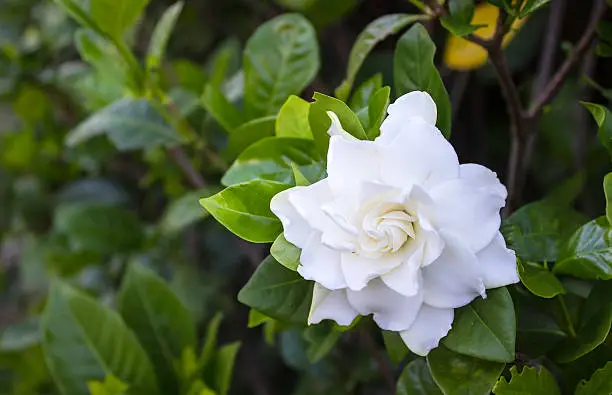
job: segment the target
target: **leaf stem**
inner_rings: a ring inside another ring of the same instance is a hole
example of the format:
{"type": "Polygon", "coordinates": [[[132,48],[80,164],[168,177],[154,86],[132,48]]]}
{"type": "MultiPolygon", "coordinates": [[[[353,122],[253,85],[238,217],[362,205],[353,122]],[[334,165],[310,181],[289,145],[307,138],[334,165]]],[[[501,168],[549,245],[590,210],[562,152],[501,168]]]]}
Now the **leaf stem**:
{"type": "Polygon", "coordinates": [[[576,337],[576,332],[570,315],[566,305],[564,296],[563,295],[559,295],[555,298],[558,300],[565,322],[567,331],[568,331],[571,337],[576,337]]]}

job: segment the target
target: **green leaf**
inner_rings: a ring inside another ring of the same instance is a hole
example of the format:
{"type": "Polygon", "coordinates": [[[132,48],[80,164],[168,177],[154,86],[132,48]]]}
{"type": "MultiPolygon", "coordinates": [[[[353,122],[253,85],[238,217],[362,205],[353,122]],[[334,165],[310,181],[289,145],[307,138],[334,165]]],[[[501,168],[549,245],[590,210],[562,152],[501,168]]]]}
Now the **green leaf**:
{"type": "Polygon", "coordinates": [[[240,348],[241,344],[240,342],[235,342],[224,346],[218,350],[215,356],[213,378],[214,376],[213,387],[219,395],[226,395],[228,394],[231,382],[233,370],[237,354],[240,348]]]}
{"type": "Polygon", "coordinates": [[[151,102],[145,99],[136,99],[126,98],[116,102],[95,113],[79,125],[67,135],[66,143],[69,147],[73,147],[95,136],[106,133],[115,146],[120,150],[148,149],[159,146],[176,146],[184,140],[151,102]]]}
{"type": "Polygon", "coordinates": [[[522,18],[532,13],[538,9],[549,3],[552,0],[526,0],[519,14],[519,17],[522,18]]]}
{"type": "Polygon", "coordinates": [[[553,273],[572,275],[580,278],[589,279],[602,279],[607,280],[612,279],[612,229],[605,216],[591,221],[579,228],[563,247],[559,255],[559,258],[553,269],[553,273]]]}
{"type": "Polygon", "coordinates": [[[308,120],[310,108],[310,103],[292,94],[283,105],[280,110],[276,122],[275,129],[277,137],[290,137],[312,139],[312,134],[308,120]]]}
{"type": "Polygon", "coordinates": [[[249,146],[265,138],[274,136],[275,130],[276,117],[272,116],[269,116],[248,121],[237,128],[230,133],[227,147],[224,153],[224,157],[230,160],[235,158],[249,146]]]}
{"type": "MultiPolygon", "coordinates": [[[[296,164],[292,162],[291,165],[292,170],[293,174],[293,178],[296,186],[307,186],[312,184],[312,183],[300,170],[296,164]]],[[[322,171],[314,181],[318,181],[322,179],[326,173],[325,171],[322,171]]]]}
{"type": "Polygon", "coordinates": [[[91,17],[99,28],[104,32],[118,41],[123,41],[123,36],[127,29],[133,26],[149,2],[149,0],[89,0],[89,8],[91,17]]]}
{"type": "Polygon", "coordinates": [[[270,250],[270,254],[280,263],[287,268],[293,271],[297,271],[297,269],[300,263],[301,249],[292,244],[285,239],[284,234],[280,234],[274,242],[270,250]]]}
{"type": "Polygon", "coordinates": [[[273,242],[282,231],[282,225],[280,221],[270,210],[270,201],[274,195],[288,188],[289,185],[271,181],[256,180],[234,185],[227,188],[215,195],[200,200],[200,204],[218,221],[229,230],[245,240],[257,243],[273,242]]]}
{"type": "Polygon", "coordinates": [[[240,59],[242,55],[241,51],[240,42],[234,38],[230,38],[223,41],[217,48],[214,53],[209,59],[207,63],[207,68],[210,76],[209,79],[211,85],[217,88],[221,88],[226,78],[232,74],[238,71],[240,59]]]}
{"type": "Polygon", "coordinates": [[[437,125],[447,139],[451,132],[451,106],[449,97],[434,62],[436,47],[422,24],[417,23],[406,32],[399,40],[396,49],[394,60],[394,79],[397,96],[416,90],[428,92],[436,103],[438,116],[437,125]]]}
{"type": "Polygon", "coordinates": [[[584,102],[580,102],[589,110],[596,121],[599,127],[598,136],[600,142],[605,149],[612,155],[612,115],[609,110],[605,107],[601,105],[590,103],[584,102]]]}
{"type": "Polygon", "coordinates": [[[368,138],[360,120],[354,112],[343,102],[335,98],[316,92],[314,95],[315,102],[311,103],[309,117],[310,126],[316,145],[320,152],[325,153],[327,152],[330,137],[327,132],[331,125],[331,120],[327,112],[332,111],[339,119],[344,130],[359,139],[363,140],[367,140],[368,138]]]}
{"type": "Polygon", "coordinates": [[[63,395],[89,395],[87,383],[93,380],[102,381],[111,374],[127,384],[132,394],[158,394],[156,380],[151,363],[134,335],[123,322],[119,315],[90,297],[61,282],[55,282],[52,287],[42,323],[43,339],[43,346],[47,363],[56,384],[63,395]]]}
{"type": "Polygon", "coordinates": [[[373,94],[379,90],[382,86],[382,76],[379,72],[372,77],[361,84],[352,95],[349,103],[349,107],[356,113],[363,109],[368,107],[369,101],[373,94]]]}
{"type": "Polygon", "coordinates": [[[202,344],[202,349],[199,357],[198,364],[201,368],[206,368],[213,359],[215,354],[215,350],[217,345],[218,334],[219,330],[223,317],[222,313],[218,313],[209,321],[204,340],[202,344]]]}
{"type": "Polygon", "coordinates": [[[430,372],[426,359],[420,358],[409,363],[403,371],[398,380],[396,394],[399,395],[442,395],[442,393],[434,381],[430,372]]]}
{"type": "Polygon", "coordinates": [[[609,225],[612,226],[612,173],[608,173],[604,178],[603,185],[606,201],[606,215],[609,225]]]}
{"type": "Polygon", "coordinates": [[[140,247],[143,237],[143,230],[137,217],[130,212],[118,207],[102,205],[76,204],[58,206],[54,220],[54,226],[55,230],[67,236],[73,249],[111,254],[131,251],[140,247]]]}
{"type": "Polygon", "coordinates": [[[554,378],[544,366],[540,365],[538,368],[534,367],[524,366],[520,374],[516,366],[512,366],[510,372],[512,376],[509,382],[502,376],[498,381],[493,390],[494,395],[530,395],[534,394],[561,395],[561,392],[554,378]]]}
{"type": "Polygon", "coordinates": [[[257,179],[270,180],[290,184],[293,180],[293,173],[292,164],[296,165],[301,172],[308,177],[318,178],[325,170],[325,166],[312,141],[298,138],[288,138],[270,137],[259,141],[243,151],[223,177],[221,183],[228,186],[257,179]]]}
{"type": "Polygon", "coordinates": [[[545,267],[537,263],[519,260],[518,263],[518,271],[521,281],[529,291],[538,296],[544,298],[551,298],[560,294],[565,294],[565,289],[559,280],[545,267]]]}
{"type": "Polygon", "coordinates": [[[269,255],[260,265],[251,278],[238,295],[238,300],[242,303],[261,312],[266,315],[281,321],[304,325],[306,324],[312,297],[312,283],[303,279],[299,274],[282,266],[269,255]]]}
{"type": "Polygon", "coordinates": [[[516,320],[512,299],[506,288],[499,288],[488,291],[486,299],[478,298],[468,305],[455,310],[455,316],[451,331],[442,341],[447,348],[459,353],[483,359],[500,362],[512,362],[515,358],[516,320]]]}
{"type": "Polygon", "coordinates": [[[179,198],[171,202],[167,207],[160,221],[160,229],[165,233],[170,234],[178,232],[190,225],[208,216],[208,212],[202,209],[199,200],[202,196],[211,195],[219,190],[216,188],[206,188],[200,190],[188,192],[179,198]]]}
{"type": "Polygon", "coordinates": [[[120,380],[115,377],[111,374],[105,378],[104,382],[96,381],[92,381],[88,382],[88,387],[91,395],[125,395],[127,390],[128,390],[128,386],[120,380]]]}
{"type": "Polygon", "coordinates": [[[367,132],[366,132],[368,139],[373,140],[380,135],[380,127],[387,114],[387,108],[389,104],[390,87],[384,87],[380,89],[371,97],[368,108],[368,119],[369,119],[367,132]]]}
{"type": "Polygon", "coordinates": [[[57,3],[73,17],[77,21],[84,26],[94,30],[98,32],[103,33],[91,17],[88,11],[87,4],[84,0],[55,0],[56,4],[57,3]]]}
{"type": "Polygon", "coordinates": [[[253,328],[268,322],[272,321],[273,319],[258,311],[254,309],[250,309],[249,313],[248,324],[247,326],[250,328],[253,328]]]}
{"type": "Polygon", "coordinates": [[[244,53],[245,95],[245,109],[250,119],[275,114],[289,95],[299,93],[312,81],[319,69],[319,50],[315,31],[309,21],[299,14],[284,14],[269,21],[260,26],[247,42],[244,53]]]}
{"type": "Polygon", "coordinates": [[[156,78],[161,62],[165,55],[167,45],[170,37],[173,31],[179,16],[183,8],[183,2],[181,0],[168,8],[167,8],[155,27],[149,45],[146,57],[146,69],[149,74],[156,78]]]}
{"type": "Polygon", "coordinates": [[[378,43],[384,40],[391,35],[395,34],[411,23],[420,20],[427,19],[427,16],[420,15],[398,14],[388,14],[380,17],[368,24],[364,30],[359,34],[351,50],[349,57],[346,77],[341,84],[336,89],[335,93],[337,98],[343,101],[347,101],[356,76],[364,61],[368,55],[378,43]]]}
{"type": "Polygon", "coordinates": [[[323,359],[332,349],[341,337],[343,332],[338,329],[337,325],[329,321],[307,327],[304,331],[304,337],[308,345],[306,351],[307,359],[312,363],[316,363],[323,359]]]}
{"type": "Polygon", "coordinates": [[[582,380],[578,385],[575,392],[575,395],[600,395],[612,393],[612,362],[608,362],[603,368],[597,370],[588,381],[582,380]]]}
{"type": "Polygon", "coordinates": [[[127,325],[133,330],[152,362],[163,392],[169,393],[178,391],[179,385],[173,366],[173,362],[180,359],[184,349],[195,347],[196,339],[195,324],[189,311],[181,302],[164,281],[153,272],[138,264],[132,264],[128,269],[121,286],[118,296],[118,309],[127,325]]]}
{"type": "Polygon", "coordinates": [[[572,336],[568,337],[558,344],[554,350],[550,354],[551,358],[561,363],[566,363],[577,359],[587,354],[604,342],[609,333],[612,326],[612,290],[611,285],[607,282],[597,282],[591,291],[581,310],[580,316],[576,328],[576,336],[572,336]]]}
{"type": "Polygon", "coordinates": [[[504,363],[491,362],[456,353],[443,346],[440,346],[430,351],[427,357],[428,362],[432,376],[435,382],[445,395],[489,395],[505,365],[504,363]]]}
{"type": "Polygon", "coordinates": [[[410,352],[401,337],[397,331],[392,331],[382,330],[383,340],[387,353],[393,363],[397,365],[401,363],[403,360],[410,352]]]}
{"type": "Polygon", "coordinates": [[[454,35],[459,36],[464,36],[472,33],[477,30],[480,26],[475,26],[471,24],[472,18],[474,14],[474,0],[449,0],[449,15],[441,19],[441,24],[454,35]]]}
{"type": "Polygon", "coordinates": [[[547,200],[543,200],[525,205],[512,214],[503,224],[502,231],[508,243],[521,259],[540,262],[551,262],[557,260],[562,245],[584,221],[584,216],[565,204],[557,204],[547,200]]]}
{"type": "Polygon", "coordinates": [[[202,105],[223,128],[226,132],[230,133],[244,123],[245,121],[243,114],[230,103],[218,87],[208,84],[204,89],[201,99],[202,105]]]}

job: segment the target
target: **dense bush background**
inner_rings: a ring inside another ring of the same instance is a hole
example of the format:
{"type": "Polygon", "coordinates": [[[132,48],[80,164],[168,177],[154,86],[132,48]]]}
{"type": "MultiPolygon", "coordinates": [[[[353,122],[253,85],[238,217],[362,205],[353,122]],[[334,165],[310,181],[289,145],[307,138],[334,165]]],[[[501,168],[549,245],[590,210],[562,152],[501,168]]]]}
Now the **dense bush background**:
{"type": "MultiPolygon", "coordinates": [[[[243,91],[240,81],[244,43],[258,27],[271,18],[289,11],[302,12],[315,26],[321,54],[321,70],[300,96],[309,101],[315,91],[331,95],[345,76],[350,50],[358,34],[374,19],[384,14],[419,11],[410,2],[399,0],[224,0],[187,0],[169,42],[159,77],[163,97],[177,120],[172,125],[190,138],[179,150],[138,141],[138,150],[119,150],[102,134],[75,146],[64,144],[68,132],[90,115],[123,96],[130,87],[118,62],[103,53],[97,69],[81,59],[74,40],[79,25],[51,0],[0,0],[0,325],[0,394],[58,394],[42,356],[40,318],[54,278],[63,278],[104,303],[131,312],[121,301],[126,286],[126,270],[136,261],[162,276],[191,316],[177,314],[175,323],[195,321],[194,331],[177,337],[204,339],[216,314],[223,315],[218,344],[231,346],[210,355],[215,362],[202,374],[218,377],[231,362],[232,342],[242,342],[234,369],[230,393],[263,395],[310,394],[388,394],[388,383],[402,370],[389,361],[381,337],[367,328],[344,334],[328,355],[312,364],[326,333],[307,333],[271,322],[253,329],[247,328],[249,309],[237,302],[235,296],[267,253],[267,246],[250,245],[230,234],[193,202],[220,189],[219,180],[234,156],[224,149],[228,135],[199,102],[206,83],[222,88],[229,100],[241,106],[243,91]]],[[[537,200],[560,188],[561,196],[577,195],[573,206],[589,219],[606,212],[601,179],[610,168],[609,155],[596,139],[597,126],[579,100],[608,104],[612,94],[612,61],[588,52],[538,121],[539,134],[521,203],[537,200]]],[[[470,71],[452,70],[443,60],[449,33],[434,21],[426,25],[438,47],[437,64],[452,101],[453,125],[451,140],[462,162],[480,162],[495,170],[503,181],[510,142],[506,109],[494,72],[488,64],[470,71]]],[[[548,44],[550,5],[532,14],[506,50],[508,62],[521,94],[528,104],[548,44]]],[[[554,63],[558,64],[589,23],[592,1],[563,1],[554,63]]],[[[125,43],[140,61],[145,58],[154,27],[172,1],[152,0],[125,43]]],[[[356,85],[379,72],[385,85],[391,85],[395,35],[376,47],[357,76],[356,85]]],[[[610,337],[592,357],[552,373],[565,372],[565,388],[572,388],[612,357],[610,337]]],[[[133,271],[134,291],[156,296],[167,291],[151,273],[133,271]]],[[[551,341],[559,329],[521,336],[519,319],[519,342],[551,341]]],[[[116,116],[117,128],[125,128],[124,143],[146,125],[129,125],[116,116]]],[[[73,290],[57,284],[52,287],[58,302],[73,290]]],[[[178,355],[184,373],[189,377],[190,356],[178,355]]],[[[225,393],[225,385],[214,378],[207,382],[216,392],[225,393]]],[[[523,355],[531,364],[543,363],[536,353],[523,355]]],[[[561,212],[552,217],[562,221],[569,212],[561,212]]],[[[93,308],[85,302],[77,307],[90,312],[93,308]]],[[[66,357],[78,364],[78,353],[66,357]]],[[[121,346],[114,345],[110,349],[119,353],[121,346]]]]}

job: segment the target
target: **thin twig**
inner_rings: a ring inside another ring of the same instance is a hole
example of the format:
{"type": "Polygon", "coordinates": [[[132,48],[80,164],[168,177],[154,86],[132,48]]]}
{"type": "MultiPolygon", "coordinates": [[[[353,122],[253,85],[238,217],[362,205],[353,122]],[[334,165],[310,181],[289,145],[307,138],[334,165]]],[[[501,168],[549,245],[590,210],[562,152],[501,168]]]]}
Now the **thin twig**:
{"type": "Polygon", "coordinates": [[[581,59],[584,54],[590,47],[590,43],[594,39],[598,22],[604,15],[606,6],[604,0],[595,0],[588,25],[585,31],[573,50],[536,99],[531,106],[526,114],[530,118],[534,118],[548,102],[550,102],[561,87],[567,76],[575,64],[581,59]]]}
{"type": "Polygon", "coordinates": [[[387,383],[391,394],[396,394],[396,384],[395,379],[393,374],[393,370],[387,361],[380,352],[370,332],[367,328],[363,328],[360,332],[361,338],[365,346],[368,350],[372,356],[377,362],[380,373],[387,383]]]}
{"type": "Polygon", "coordinates": [[[205,187],[206,183],[202,176],[200,175],[192,165],[187,156],[181,147],[176,146],[167,149],[168,154],[175,162],[181,169],[186,177],[193,186],[199,189],[205,187]]]}

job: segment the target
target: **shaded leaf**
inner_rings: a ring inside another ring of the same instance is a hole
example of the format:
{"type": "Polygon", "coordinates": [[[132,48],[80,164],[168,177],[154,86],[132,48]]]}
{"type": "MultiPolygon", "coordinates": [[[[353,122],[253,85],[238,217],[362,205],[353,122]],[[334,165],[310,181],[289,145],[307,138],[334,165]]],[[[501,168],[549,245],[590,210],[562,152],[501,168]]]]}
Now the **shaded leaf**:
{"type": "Polygon", "coordinates": [[[520,18],[523,18],[528,15],[532,13],[538,9],[549,3],[552,0],[526,0],[521,9],[519,15],[520,18]]]}
{"type": "Polygon", "coordinates": [[[349,107],[356,113],[363,109],[368,107],[369,101],[373,94],[379,90],[382,86],[382,74],[378,73],[372,77],[361,84],[356,90],[351,97],[349,103],[349,107]]]}
{"type": "Polygon", "coordinates": [[[127,29],[135,23],[149,2],[149,0],[89,0],[89,8],[91,17],[99,28],[104,32],[118,41],[123,41],[123,36],[127,29]]]}
{"type": "Polygon", "coordinates": [[[203,106],[219,124],[223,127],[226,132],[230,133],[245,122],[244,115],[230,103],[218,87],[209,84],[204,89],[201,100],[203,106]]]}
{"type": "Polygon", "coordinates": [[[512,376],[509,382],[502,376],[498,381],[493,390],[494,395],[529,395],[536,394],[561,395],[561,392],[554,378],[551,374],[544,366],[534,367],[524,366],[521,372],[518,372],[517,366],[514,366],[509,369],[512,376]]]}
{"type": "Polygon", "coordinates": [[[383,340],[387,353],[394,364],[398,365],[410,352],[401,337],[397,331],[392,331],[382,330],[383,340]]]}
{"type": "Polygon", "coordinates": [[[276,117],[272,116],[251,120],[241,125],[235,129],[230,133],[227,147],[224,153],[224,157],[231,160],[235,158],[249,146],[265,138],[274,136],[275,130],[276,117]]]}
{"type": "Polygon", "coordinates": [[[449,0],[449,15],[441,19],[441,24],[454,35],[459,36],[464,36],[472,33],[480,27],[471,24],[474,13],[474,0],[449,0]]]}
{"type": "Polygon", "coordinates": [[[308,344],[306,351],[306,355],[311,363],[315,363],[321,360],[331,351],[342,335],[342,333],[333,322],[328,321],[307,327],[304,331],[304,337],[308,344]]]}
{"type": "Polygon", "coordinates": [[[241,345],[240,341],[223,346],[219,349],[215,355],[214,368],[214,388],[219,395],[227,395],[230,387],[236,357],[241,345]]]}
{"type": "Polygon", "coordinates": [[[518,271],[521,281],[529,291],[538,296],[544,298],[551,298],[557,295],[565,293],[565,289],[559,280],[545,267],[533,262],[524,262],[520,260],[518,262],[518,271]]]}
{"type": "Polygon", "coordinates": [[[160,221],[160,227],[163,232],[168,233],[175,233],[196,222],[208,216],[208,212],[202,209],[199,200],[202,196],[210,195],[218,190],[217,188],[207,188],[201,190],[188,192],[179,198],[171,202],[167,207],[160,221]]]}
{"type": "Polygon", "coordinates": [[[575,395],[600,395],[612,393],[612,362],[608,362],[603,368],[597,370],[588,381],[584,380],[576,387],[575,395]]]}
{"type": "Polygon", "coordinates": [[[606,217],[610,226],[612,226],[612,173],[608,173],[604,178],[603,184],[606,201],[606,217]]]}
{"type": "Polygon", "coordinates": [[[396,394],[399,395],[442,395],[442,393],[432,378],[426,359],[420,358],[409,363],[403,371],[398,380],[396,394]]]}
{"type": "Polygon", "coordinates": [[[156,75],[163,59],[165,55],[167,45],[184,5],[182,1],[180,1],[166,9],[161,18],[156,25],[152,34],[146,57],[146,69],[148,73],[156,75]]]}
{"type": "Polygon", "coordinates": [[[605,149],[612,155],[612,115],[609,110],[605,107],[601,105],[585,102],[581,102],[591,113],[597,123],[599,127],[598,136],[600,142],[605,149]]]}

